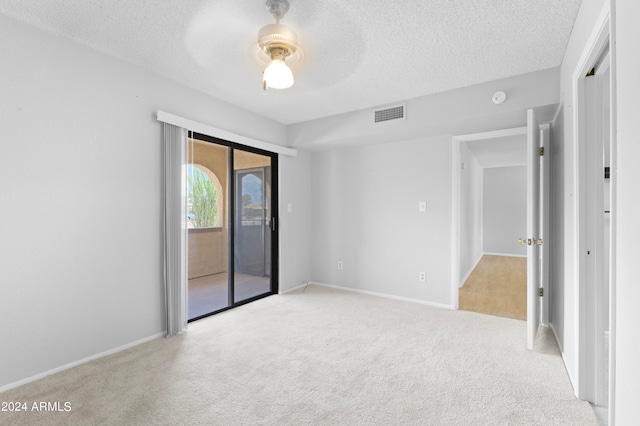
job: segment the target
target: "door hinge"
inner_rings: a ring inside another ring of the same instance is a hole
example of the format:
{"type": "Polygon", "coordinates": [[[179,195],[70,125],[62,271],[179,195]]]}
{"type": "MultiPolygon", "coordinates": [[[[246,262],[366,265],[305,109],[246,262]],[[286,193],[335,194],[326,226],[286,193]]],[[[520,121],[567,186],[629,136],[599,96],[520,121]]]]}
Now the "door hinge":
{"type": "Polygon", "coordinates": [[[540,147],[539,153],[540,151],[540,156],[544,156],[544,151],[545,151],[544,147],[540,147]]]}
{"type": "Polygon", "coordinates": [[[543,297],[543,288],[541,288],[543,287],[539,288],[539,296],[542,297],[543,297]]]}

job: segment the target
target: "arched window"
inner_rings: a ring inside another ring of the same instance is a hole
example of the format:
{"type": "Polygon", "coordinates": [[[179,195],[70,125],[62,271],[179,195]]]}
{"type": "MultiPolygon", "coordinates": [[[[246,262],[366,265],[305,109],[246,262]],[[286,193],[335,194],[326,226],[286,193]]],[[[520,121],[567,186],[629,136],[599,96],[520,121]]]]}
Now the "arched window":
{"type": "Polygon", "coordinates": [[[187,186],[188,208],[187,218],[188,220],[188,228],[202,228],[221,227],[222,223],[223,209],[221,185],[216,175],[207,168],[199,164],[189,164],[187,170],[187,186]]]}

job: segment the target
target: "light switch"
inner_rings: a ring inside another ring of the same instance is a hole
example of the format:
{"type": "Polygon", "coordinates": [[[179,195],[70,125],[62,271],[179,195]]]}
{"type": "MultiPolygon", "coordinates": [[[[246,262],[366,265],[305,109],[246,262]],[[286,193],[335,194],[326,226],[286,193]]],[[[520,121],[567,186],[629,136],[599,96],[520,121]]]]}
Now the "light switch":
{"type": "Polygon", "coordinates": [[[287,209],[288,213],[291,213],[292,211],[292,204],[290,203],[287,204],[287,209]]]}
{"type": "Polygon", "coordinates": [[[423,213],[427,211],[427,205],[426,201],[422,201],[420,202],[419,203],[419,212],[423,213]]]}

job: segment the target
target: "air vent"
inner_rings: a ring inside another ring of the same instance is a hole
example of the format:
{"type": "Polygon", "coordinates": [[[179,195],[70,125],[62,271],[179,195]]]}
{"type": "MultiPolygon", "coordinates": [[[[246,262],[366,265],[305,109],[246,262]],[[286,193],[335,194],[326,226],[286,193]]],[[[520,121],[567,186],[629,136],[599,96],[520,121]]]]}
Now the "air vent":
{"type": "Polygon", "coordinates": [[[398,119],[405,118],[405,105],[399,105],[375,111],[375,123],[398,119]]]}

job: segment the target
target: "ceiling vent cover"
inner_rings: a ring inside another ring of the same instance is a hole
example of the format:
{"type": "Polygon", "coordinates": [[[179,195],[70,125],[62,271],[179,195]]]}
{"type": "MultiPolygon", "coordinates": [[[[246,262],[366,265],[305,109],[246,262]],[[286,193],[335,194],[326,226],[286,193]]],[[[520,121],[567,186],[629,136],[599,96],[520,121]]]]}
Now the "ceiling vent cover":
{"type": "Polygon", "coordinates": [[[406,118],[405,114],[406,108],[406,104],[401,104],[403,105],[399,105],[375,111],[375,123],[393,120],[406,118]]]}

